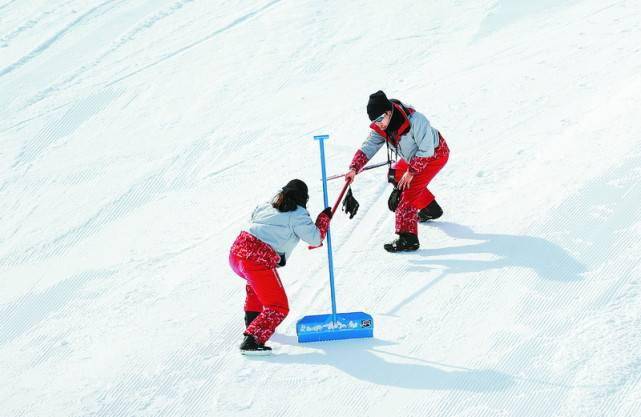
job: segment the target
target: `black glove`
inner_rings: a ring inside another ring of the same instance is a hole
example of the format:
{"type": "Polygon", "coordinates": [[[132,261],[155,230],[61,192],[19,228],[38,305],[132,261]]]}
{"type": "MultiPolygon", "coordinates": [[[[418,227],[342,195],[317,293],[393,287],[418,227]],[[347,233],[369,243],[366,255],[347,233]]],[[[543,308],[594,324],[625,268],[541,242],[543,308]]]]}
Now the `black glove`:
{"type": "Polygon", "coordinates": [[[394,188],[390,195],[388,199],[388,207],[390,211],[395,212],[398,206],[400,200],[401,194],[401,190],[397,189],[399,188],[394,187],[394,188]]]}
{"type": "Polygon", "coordinates": [[[280,260],[278,264],[278,267],[282,267],[286,265],[286,257],[284,253],[278,253],[280,256],[280,260]]]}
{"type": "Polygon", "coordinates": [[[342,211],[350,215],[350,220],[355,216],[357,212],[359,207],[359,203],[354,197],[352,193],[351,187],[349,187],[348,191],[343,201],[342,206],[342,211]]]}
{"type": "Polygon", "coordinates": [[[330,207],[326,207],[321,213],[321,214],[325,214],[331,219],[333,215],[332,212],[332,208],[330,207]]]}

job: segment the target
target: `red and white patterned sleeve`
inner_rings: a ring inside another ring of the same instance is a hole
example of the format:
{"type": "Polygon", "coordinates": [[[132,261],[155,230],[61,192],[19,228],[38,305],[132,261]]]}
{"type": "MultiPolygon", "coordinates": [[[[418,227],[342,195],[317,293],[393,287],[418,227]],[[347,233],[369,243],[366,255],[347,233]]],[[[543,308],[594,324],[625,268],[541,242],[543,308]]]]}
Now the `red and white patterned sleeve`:
{"type": "Polygon", "coordinates": [[[365,153],[361,150],[359,149],[355,154],[349,166],[349,168],[354,170],[356,173],[360,172],[362,168],[366,165],[369,159],[365,153]]]}

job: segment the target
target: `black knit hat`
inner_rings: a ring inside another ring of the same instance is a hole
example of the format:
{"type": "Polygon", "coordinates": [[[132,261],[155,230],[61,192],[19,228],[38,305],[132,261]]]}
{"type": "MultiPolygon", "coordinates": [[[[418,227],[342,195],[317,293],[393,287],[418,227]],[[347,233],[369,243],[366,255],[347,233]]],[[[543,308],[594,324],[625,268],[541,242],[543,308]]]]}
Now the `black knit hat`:
{"type": "Polygon", "coordinates": [[[286,184],[282,189],[283,192],[286,198],[290,198],[295,201],[299,205],[305,207],[309,198],[307,185],[302,180],[298,179],[293,179],[286,184]]]}
{"type": "Polygon", "coordinates": [[[381,115],[385,112],[393,109],[392,103],[388,99],[383,91],[379,90],[369,96],[369,100],[367,106],[367,112],[370,120],[372,121],[381,115]]]}

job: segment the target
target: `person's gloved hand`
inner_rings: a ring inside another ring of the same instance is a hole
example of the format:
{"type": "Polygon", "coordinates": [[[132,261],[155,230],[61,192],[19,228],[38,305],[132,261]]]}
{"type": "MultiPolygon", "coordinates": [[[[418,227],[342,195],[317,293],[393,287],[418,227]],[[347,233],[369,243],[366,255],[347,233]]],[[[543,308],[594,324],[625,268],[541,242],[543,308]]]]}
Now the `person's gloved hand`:
{"type": "Polygon", "coordinates": [[[388,199],[388,207],[390,211],[395,212],[397,208],[400,201],[402,191],[400,190],[396,187],[394,187],[394,188],[390,195],[388,199]]]}
{"type": "Polygon", "coordinates": [[[350,186],[342,204],[342,209],[345,213],[350,215],[350,220],[354,217],[358,211],[359,205],[358,201],[354,197],[350,186]]]}
{"type": "MultiPolygon", "coordinates": [[[[315,222],[316,227],[319,229],[320,233],[321,240],[324,239],[329,228],[332,215],[332,207],[328,207],[321,211],[318,215],[315,222]]],[[[322,247],[322,242],[321,245],[322,247]]]]}

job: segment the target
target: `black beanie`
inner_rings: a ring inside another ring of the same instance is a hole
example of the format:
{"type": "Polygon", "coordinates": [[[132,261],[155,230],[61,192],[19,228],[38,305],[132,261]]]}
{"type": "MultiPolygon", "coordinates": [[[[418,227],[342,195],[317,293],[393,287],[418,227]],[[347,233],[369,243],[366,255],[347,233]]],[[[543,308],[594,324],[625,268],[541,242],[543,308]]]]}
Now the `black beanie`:
{"type": "Polygon", "coordinates": [[[286,184],[282,189],[283,192],[286,198],[290,198],[296,202],[296,204],[301,206],[305,208],[309,197],[308,194],[308,188],[306,184],[302,180],[298,179],[293,179],[286,184]]]}
{"type": "Polygon", "coordinates": [[[383,91],[379,90],[369,96],[369,100],[367,106],[367,112],[370,120],[372,121],[381,115],[385,112],[393,109],[392,103],[388,99],[383,91]]]}

